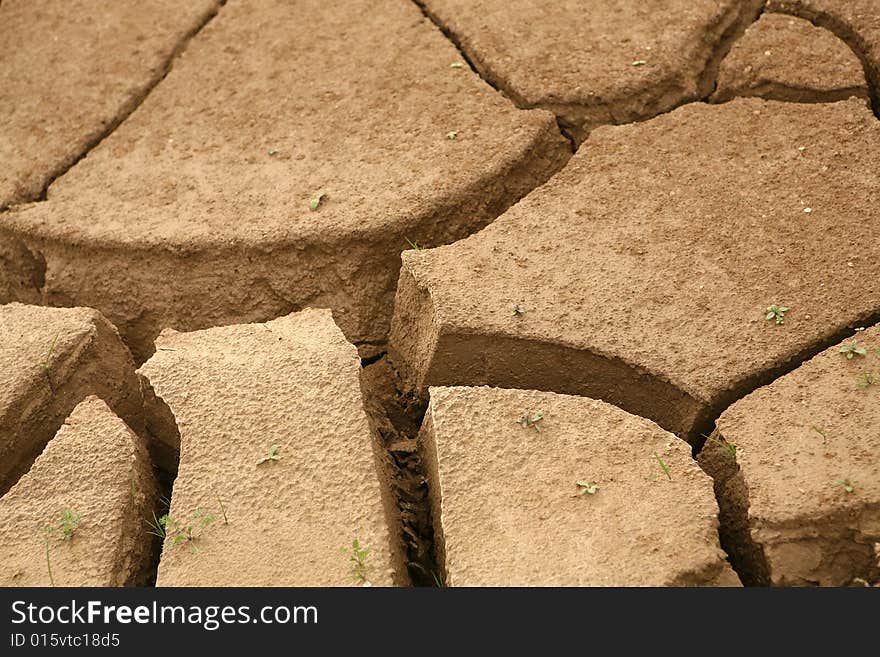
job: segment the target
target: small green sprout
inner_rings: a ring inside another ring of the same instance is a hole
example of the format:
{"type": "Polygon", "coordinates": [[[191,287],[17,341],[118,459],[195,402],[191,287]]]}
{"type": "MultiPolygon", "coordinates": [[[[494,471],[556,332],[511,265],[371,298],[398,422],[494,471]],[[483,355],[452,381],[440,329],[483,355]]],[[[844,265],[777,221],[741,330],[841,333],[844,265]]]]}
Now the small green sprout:
{"type": "Polygon", "coordinates": [[[836,480],[835,484],[842,487],[844,491],[848,494],[854,493],[854,488],[852,484],[848,478],[846,479],[836,480]]]}
{"type": "Polygon", "coordinates": [[[873,385],[880,386],[880,374],[874,373],[863,373],[858,379],[857,388],[863,390],[868,388],[873,385]]]}
{"type": "Polygon", "coordinates": [[[317,196],[311,199],[309,205],[310,211],[316,211],[322,203],[328,194],[322,190],[317,196]]]}
{"type": "Polygon", "coordinates": [[[223,519],[225,525],[229,525],[228,519],[223,502],[219,495],[217,495],[216,498],[220,508],[223,519]]]}
{"type": "Polygon", "coordinates": [[[737,448],[735,444],[724,439],[720,437],[712,435],[714,436],[709,436],[708,440],[714,444],[724,449],[728,454],[735,462],[736,456],[737,448]]]}
{"type": "Polygon", "coordinates": [[[277,454],[278,449],[278,445],[272,445],[269,449],[266,455],[257,460],[256,465],[260,465],[268,461],[279,461],[282,457],[277,454]]]}
{"type": "Polygon", "coordinates": [[[829,434],[824,428],[816,426],[811,426],[812,430],[819,434],[823,439],[823,444],[826,444],[829,434]]]}
{"type": "Polygon", "coordinates": [[[460,69],[463,68],[463,64],[460,62],[454,62],[450,64],[450,68],[456,69],[460,69]]]}
{"type": "Polygon", "coordinates": [[[540,433],[542,429],[540,424],[544,417],[543,411],[537,411],[536,413],[532,413],[527,409],[517,422],[521,427],[526,428],[533,427],[535,431],[540,433]]]}
{"type": "Polygon", "coordinates": [[[449,131],[446,135],[447,139],[451,140],[455,140],[458,136],[459,132],[457,131],[449,131]]]}
{"type": "Polygon", "coordinates": [[[647,64],[647,60],[640,59],[632,62],[632,66],[636,67],[643,66],[647,64]]]}
{"type": "Polygon", "coordinates": [[[215,521],[215,517],[199,508],[194,513],[191,521],[184,524],[178,523],[175,519],[170,516],[165,516],[166,520],[165,525],[166,533],[170,532],[172,546],[176,546],[180,544],[189,544],[191,553],[196,555],[200,551],[196,544],[201,535],[202,531],[215,521]]]}
{"type": "Polygon", "coordinates": [[[519,304],[513,304],[512,309],[511,316],[521,316],[525,314],[526,308],[519,304]]]}
{"type": "Polygon", "coordinates": [[[654,452],[654,457],[657,461],[664,473],[670,481],[672,480],[671,476],[670,469],[666,463],[660,458],[661,457],[654,452]]]}
{"type": "Polygon", "coordinates": [[[586,481],[580,480],[575,483],[579,488],[579,495],[583,495],[587,494],[591,495],[595,495],[599,489],[599,485],[591,484],[586,481]]]}
{"type": "Polygon", "coordinates": [[[165,514],[157,518],[154,511],[152,514],[152,520],[147,520],[148,533],[159,537],[164,542],[166,535],[166,529],[170,519],[169,515],[165,514]]]}
{"type": "Polygon", "coordinates": [[[867,356],[867,351],[865,348],[858,345],[857,341],[853,341],[852,343],[845,345],[840,348],[839,352],[845,355],[848,360],[852,359],[856,356],[867,356]]]}
{"type": "Polygon", "coordinates": [[[352,542],[351,546],[351,550],[349,558],[353,579],[362,586],[372,586],[367,579],[367,567],[366,560],[372,549],[366,546],[361,546],[359,539],[355,538],[352,542]]]}
{"type": "Polygon", "coordinates": [[[82,514],[76,512],[69,508],[65,508],[61,514],[57,525],[48,525],[41,528],[44,538],[45,556],[47,568],[51,586],[55,586],[54,578],[51,567],[50,552],[50,537],[54,534],[59,534],[62,540],[70,540],[73,536],[80,524],[82,519],[82,514]]]}
{"type": "Polygon", "coordinates": [[[52,383],[50,375],[50,367],[56,345],[59,338],[60,334],[56,334],[48,350],[44,360],[40,365],[41,370],[49,386],[50,390],[52,390],[52,383]]]}
{"type": "Polygon", "coordinates": [[[768,307],[766,312],[765,319],[769,321],[774,320],[776,325],[783,325],[785,313],[789,311],[790,308],[774,304],[768,307]]]}
{"type": "Polygon", "coordinates": [[[411,241],[409,238],[405,237],[405,239],[410,248],[414,250],[423,250],[427,248],[426,246],[421,244],[417,241],[411,241]]]}

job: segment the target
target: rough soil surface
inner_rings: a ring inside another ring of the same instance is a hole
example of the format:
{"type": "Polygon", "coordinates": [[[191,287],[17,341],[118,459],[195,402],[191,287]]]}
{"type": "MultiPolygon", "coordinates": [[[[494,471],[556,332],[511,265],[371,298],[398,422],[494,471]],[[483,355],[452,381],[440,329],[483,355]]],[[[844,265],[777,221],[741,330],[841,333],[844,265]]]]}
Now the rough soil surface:
{"type": "Polygon", "coordinates": [[[649,118],[686,102],[705,97],[713,90],[717,65],[733,41],[758,14],[763,0],[667,0],[661,9],[637,0],[560,0],[552,3],[527,0],[418,0],[429,15],[451,35],[479,72],[523,107],[542,107],[555,113],[564,129],[580,144],[597,125],[625,123],[649,118]]]}
{"type": "Polygon", "coordinates": [[[124,124],[52,186],[48,202],[5,215],[6,235],[18,238],[45,261],[44,301],[93,306],[112,320],[142,362],[162,326],[188,330],[221,324],[264,320],[308,306],[332,308],[341,327],[353,342],[385,340],[402,250],[409,248],[406,240],[431,245],[449,242],[477,229],[562,166],[571,152],[549,112],[518,110],[467,68],[449,66],[462,60],[453,45],[411,3],[390,0],[329,3],[319,0],[296,2],[245,0],[229,4],[192,40],[171,71],[124,124]],[[323,190],[326,194],[314,212],[309,205],[323,190]]]}
{"type": "Polygon", "coordinates": [[[374,586],[405,582],[405,569],[397,549],[399,525],[379,445],[372,434],[362,402],[359,379],[360,365],[355,347],[347,342],[327,310],[308,310],[262,324],[237,325],[187,333],[162,332],[154,355],[140,370],[176,417],[181,442],[179,468],[169,512],[180,528],[193,524],[195,540],[175,543],[172,531],[166,539],[156,582],[161,586],[353,586],[349,547],[355,538],[369,548],[367,578],[374,586]],[[279,459],[256,464],[275,445],[279,459]],[[203,523],[204,513],[213,516],[213,522],[203,523]]]}
{"type": "Polygon", "coordinates": [[[0,306],[0,495],[9,489],[28,469],[77,404],[89,394],[103,398],[135,431],[143,432],[141,395],[131,356],[120,340],[117,332],[98,311],[84,308],[52,308],[10,304],[0,306]]]}
{"type": "Polygon", "coordinates": [[[174,1],[169,0],[4,0],[0,9],[0,157],[0,208],[38,198],[49,184],[136,107],[145,93],[161,78],[175,50],[215,11],[219,0],[174,1]]]}
{"type": "Polygon", "coordinates": [[[733,47],[719,69],[717,89],[710,99],[714,102],[724,102],[736,96],[758,96],[768,99],[795,102],[831,102],[846,99],[852,96],[868,99],[868,90],[860,61],[847,44],[828,30],[816,27],[804,19],[767,12],[747,29],[744,35],[733,47]]]}
{"type": "Polygon", "coordinates": [[[156,484],[147,452],[141,438],[123,423],[100,398],[91,395],[79,404],[28,472],[0,501],[0,586],[48,586],[53,583],[58,586],[110,586],[143,585],[147,577],[150,541],[146,525],[157,496],[156,484]],[[67,509],[81,518],[68,539],[58,528],[67,509]],[[46,561],[46,540],[49,546],[49,568],[46,561]],[[56,528],[48,534],[42,530],[46,527],[56,528]]]}
{"type": "Polygon", "coordinates": [[[856,580],[880,583],[880,439],[880,328],[874,327],[833,346],[785,376],[745,397],[720,415],[716,432],[699,457],[703,467],[714,476],[722,515],[722,537],[738,571],[754,584],[842,586],[856,580]],[[868,352],[848,360],[839,348],[854,341],[868,352]],[[735,461],[725,443],[735,445],[735,461]]]}
{"type": "Polygon", "coordinates": [[[689,445],[652,423],[600,401],[541,392],[487,388],[431,388],[429,408],[419,438],[427,465],[438,554],[447,586],[617,586],[740,585],[717,542],[717,510],[710,480],[692,459],[689,445]],[[543,411],[540,432],[517,423],[526,411],[543,411]],[[578,480],[599,486],[595,494],[579,494],[578,480]],[[668,479],[659,461],[671,473],[668,479]]]}
{"type": "Polygon", "coordinates": [[[861,100],[822,104],[779,103],[757,99],[738,99],[722,105],[692,104],[648,122],[597,129],[564,170],[478,234],[448,247],[405,253],[389,350],[394,364],[421,395],[431,385],[482,385],[538,389],[600,397],[695,442],[711,428],[711,420],[736,398],[792,367],[795,363],[880,314],[880,244],[867,222],[875,215],[880,186],[875,157],[880,150],[880,126],[861,100]],[[782,326],[764,318],[772,303],[790,308],[782,326]]]}
{"type": "Polygon", "coordinates": [[[861,60],[869,88],[872,102],[875,112],[880,111],[880,11],[876,0],[767,0],[766,11],[786,13],[806,19],[819,26],[827,28],[848,44],[861,60]]]}

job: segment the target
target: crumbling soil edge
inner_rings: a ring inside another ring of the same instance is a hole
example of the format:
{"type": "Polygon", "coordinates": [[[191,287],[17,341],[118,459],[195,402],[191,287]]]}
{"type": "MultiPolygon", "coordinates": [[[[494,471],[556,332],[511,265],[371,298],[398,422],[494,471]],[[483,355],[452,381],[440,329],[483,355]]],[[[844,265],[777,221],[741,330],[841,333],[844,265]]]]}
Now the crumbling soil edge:
{"type": "MultiPolygon", "coordinates": [[[[111,134],[143,103],[157,85],[165,78],[172,68],[174,62],[186,49],[192,39],[216,16],[227,0],[219,0],[219,5],[212,7],[199,19],[198,24],[182,36],[166,60],[151,79],[147,80],[139,90],[135,90],[130,98],[125,101],[116,113],[103,128],[95,132],[86,142],[81,152],[65,161],[59,162],[48,175],[40,193],[33,197],[18,199],[15,204],[46,201],[49,188],[56,180],[70,170],[111,134]]],[[[0,205],[0,212],[8,209],[11,205],[0,205]]]]}
{"type": "Polygon", "coordinates": [[[861,63],[868,88],[871,106],[876,117],[880,120],[880,62],[873,63],[866,54],[870,49],[856,30],[849,25],[843,20],[829,13],[820,11],[813,11],[789,0],[768,0],[765,11],[789,15],[809,21],[815,26],[829,31],[849,46],[861,63]]]}
{"type": "Polygon", "coordinates": [[[739,92],[717,96],[713,95],[709,102],[716,104],[720,104],[731,101],[739,97],[758,97],[768,100],[793,103],[831,103],[846,100],[853,96],[864,98],[863,91],[859,87],[854,87],[825,91],[802,87],[795,87],[771,82],[747,89],[748,93],[739,92]]]}

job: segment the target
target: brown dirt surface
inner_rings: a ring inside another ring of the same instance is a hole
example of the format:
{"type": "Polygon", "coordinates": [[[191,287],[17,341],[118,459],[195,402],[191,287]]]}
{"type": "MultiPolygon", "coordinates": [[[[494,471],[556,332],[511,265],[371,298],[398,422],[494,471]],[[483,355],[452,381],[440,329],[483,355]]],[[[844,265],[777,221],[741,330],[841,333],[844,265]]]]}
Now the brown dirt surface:
{"type": "Polygon", "coordinates": [[[29,467],[78,403],[91,393],[102,398],[138,432],[143,428],[141,395],[132,360],[114,328],[97,311],[83,308],[54,308],[10,304],[0,306],[0,494],[8,490],[29,467]]]}
{"type": "Polygon", "coordinates": [[[0,50],[3,54],[0,76],[0,208],[38,198],[54,177],[63,172],[139,103],[146,91],[161,78],[176,48],[217,8],[218,0],[196,0],[183,3],[171,0],[4,0],[0,9],[0,50]]]}
{"type": "Polygon", "coordinates": [[[482,75],[523,107],[540,107],[553,111],[578,144],[584,140],[591,129],[599,125],[624,123],[648,118],[712,93],[717,64],[731,42],[758,14],[763,0],[667,0],[661,10],[638,0],[560,0],[551,3],[526,0],[418,0],[428,13],[451,34],[482,75]]]}
{"type": "Polygon", "coordinates": [[[360,364],[355,347],[347,342],[327,310],[308,310],[261,324],[237,325],[187,333],[162,332],[155,354],[140,370],[175,415],[181,438],[180,462],[169,513],[181,528],[193,523],[195,539],[175,545],[173,532],[166,538],[157,580],[159,586],[331,586],[354,585],[347,549],[355,538],[372,550],[367,559],[367,580],[376,586],[402,582],[406,572],[396,546],[399,526],[376,439],[372,435],[363,406],[359,380],[360,364]],[[279,459],[256,464],[275,445],[279,459]],[[211,514],[213,521],[202,525],[201,514],[211,514]]]}
{"type": "Polygon", "coordinates": [[[740,585],[717,542],[717,509],[710,480],[691,457],[689,446],[652,422],[634,416],[601,401],[542,392],[488,388],[431,388],[429,408],[419,438],[427,465],[438,554],[447,586],[635,586],[740,585]],[[539,431],[517,424],[524,412],[544,412],[539,431]],[[579,480],[599,487],[594,494],[579,494],[579,480]]]}
{"type": "Polygon", "coordinates": [[[880,328],[873,327],[826,350],[787,375],[743,398],[724,412],[718,420],[715,438],[702,451],[699,462],[714,476],[722,512],[723,536],[735,564],[755,584],[842,586],[856,579],[880,583],[880,372],[880,328]],[[848,360],[839,348],[854,341],[868,352],[848,360]],[[735,446],[735,463],[728,450],[718,439],[735,446]]]}
{"type": "Polygon", "coordinates": [[[480,227],[563,165],[571,152],[549,112],[519,110],[466,68],[450,68],[460,57],[453,45],[410,3],[388,0],[339,3],[242,0],[228,5],[192,40],[171,71],[125,123],[51,187],[48,201],[5,215],[6,235],[18,238],[46,262],[44,297],[49,303],[66,302],[98,308],[113,321],[141,361],[162,327],[190,330],[214,325],[263,320],[309,306],[330,308],[352,342],[385,340],[402,250],[409,248],[406,239],[429,245],[450,242],[480,227]],[[314,212],[309,205],[323,190],[326,194],[314,212]]]}
{"type": "Polygon", "coordinates": [[[46,558],[46,542],[48,538],[50,565],[55,586],[110,586],[143,585],[146,581],[151,542],[146,525],[157,496],[156,484],[144,444],[140,438],[119,419],[101,399],[91,395],[79,404],[28,472],[0,501],[0,586],[47,586],[51,584],[46,558]],[[78,524],[71,522],[72,535],[67,539],[59,528],[63,512],[68,511],[80,516],[78,524]],[[42,530],[46,527],[55,528],[49,534],[42,530]]]}
{"type": "Polygon", "coordinates": [[[876,174],[876,155],[880,150],[880,125],[860,100],[821,104],[781,103],[750,98],[719,105],[692,104],[647,122],[597,129],[562,172],[477,234],[450,246],[405,254],[388,354],[412,387],[422,392],[430,385],[480,385],[547,390],[600,397],[694,441],[732,401],[834,341],[851,326],[865,325],[880,315],[880,242],[865,221],[875,215],[880,179],[876,174]],[[772,303],[791,308],[781,326],[764,318],[772,303]]]}
{"type": "Polygon", "coordinates": [[[826,29],[816,27],[804,19],[780,14],[766,13],[747,29],[744,35],[733,47],[719,68],[718,87],[710,100],[714,102],[723,102],[737,96],[760,96],[767,99],[797,102],[831,102],[846,99],[852,96],[868,99],[868,90],[860,61],[847,44],[826,29]]]}
{"type": "Polygon", "coordinates": [[[766,11],[786,13],[806,19],[819,26],[827,28],[848,44],[858,56],[862,63],[875,112],[880,111],[880,10],[876,0],[767,0],[766,11]]]}

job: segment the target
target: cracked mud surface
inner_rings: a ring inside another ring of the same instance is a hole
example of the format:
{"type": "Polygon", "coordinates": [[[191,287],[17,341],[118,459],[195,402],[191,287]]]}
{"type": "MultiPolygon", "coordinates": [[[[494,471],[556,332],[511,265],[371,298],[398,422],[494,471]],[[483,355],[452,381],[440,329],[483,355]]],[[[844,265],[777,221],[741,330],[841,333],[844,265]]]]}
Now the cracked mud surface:
{"type": "Polygon", "coordinates": [[[62,12],[52,2],[4,0],[0,8],[0,158],[0,443],[0,585],[620,585],[707,586],[880,585],[879,419],[880,199],[880,8],[874,0],[665,0],[661,3],[396,0],[342,2],[227,0],[73,3],[62,12]]]}

